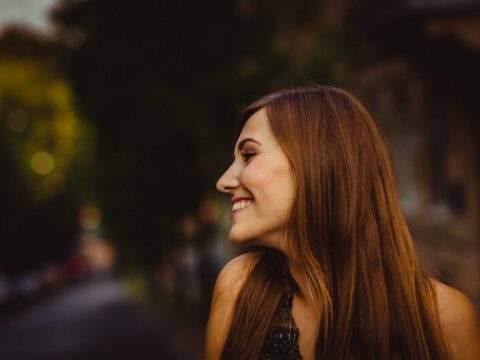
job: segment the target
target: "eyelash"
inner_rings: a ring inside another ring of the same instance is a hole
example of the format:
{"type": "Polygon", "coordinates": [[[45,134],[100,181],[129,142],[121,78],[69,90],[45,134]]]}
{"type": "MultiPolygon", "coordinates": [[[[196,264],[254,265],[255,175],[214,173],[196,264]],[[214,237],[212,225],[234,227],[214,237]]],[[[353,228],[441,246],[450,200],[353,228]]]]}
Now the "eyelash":
{"type": "Polygon", "coordinates": [[[241,154],[244,159],[245,162],[249,162],[250,159],[255,155],[256,155],[255,152],[251,151],[249,151],[241,154]]]}

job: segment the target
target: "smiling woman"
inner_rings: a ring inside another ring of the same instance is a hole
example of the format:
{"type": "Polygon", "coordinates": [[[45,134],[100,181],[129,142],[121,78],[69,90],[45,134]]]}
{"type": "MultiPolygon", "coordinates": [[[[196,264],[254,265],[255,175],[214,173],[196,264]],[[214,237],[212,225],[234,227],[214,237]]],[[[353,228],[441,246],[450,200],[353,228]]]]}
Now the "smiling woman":
{"type": "Polygon", "coordinates": [[[309,88],[281,91],[262,98],[246,108],[241,119],[233,162],[217,183],[217,189],[231,196],[232,212],[231,242],[250,250],[229,262],[222,270],[216,283],[206,334],[206,359],[478,359],[480,331],[478,316],[472,304],[463,294],[428,277],[418,263],[411,237],[400,209],[388,156],[372,119],[360,103],[345,90],[318,86],[309,88]]]}
{"type": "Polygon", "coordinates": [[[232,227],[230,233],[230,239],[238,245],[255,244],[286,251],[282,238],[282,233],[286,227],[289,217],[289,212],[292,207],[295,195],[295,189],[294,178],[286,155],[276,140],[269,126],[265,110],[261,110],[253,114],[242,130],[235,152],[235,160],[218,182],[217,189],[231,195],[232,209],[232,227]]]}

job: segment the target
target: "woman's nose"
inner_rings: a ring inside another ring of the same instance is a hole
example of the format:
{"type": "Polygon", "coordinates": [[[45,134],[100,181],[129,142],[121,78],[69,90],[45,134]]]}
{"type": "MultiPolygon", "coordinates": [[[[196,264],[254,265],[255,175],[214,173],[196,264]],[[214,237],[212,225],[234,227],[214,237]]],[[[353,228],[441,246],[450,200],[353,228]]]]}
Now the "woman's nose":
{"type": "Polygon", "coordinates": [[[238,179],[238,175],[235,173],[234,164],[232,164],[219,179],[217,182],[216,186],[217,190],[221,192],[228,193],[232,190],[238,187],[240,183],[238,179]]]}

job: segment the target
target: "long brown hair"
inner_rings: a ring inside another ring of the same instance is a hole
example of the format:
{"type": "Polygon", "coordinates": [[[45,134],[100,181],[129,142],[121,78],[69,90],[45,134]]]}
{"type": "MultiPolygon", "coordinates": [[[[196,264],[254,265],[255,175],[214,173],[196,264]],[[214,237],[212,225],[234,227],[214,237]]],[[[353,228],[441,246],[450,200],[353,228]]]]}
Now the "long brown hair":
{"type": "MultiPolygon", "coordinates": [[[[358,100],[344,90],[328,87],[316,86],[307,88],[284,90],[261,98],[246,108],[240,120],[240,130],[251,115],[262,108],[266,110],[272,132],[288,157],[297,182],[297,192],[288,227],[289,251],[300,259],[308,293],[302,294],[318,307],[314,310],[318,313],[316,359],[347,359],[351,358],[388,359],[395,354],[407,359],[446,359],[448,354],[439,324],[436,297],[430,281],[420,268],[409,232],[399,205],[393,174],[387,153],[373,120],[358,100]]],[[[228,336],[223,351],[222,360],[257,359],[261,357],[285,288],[292,283],[285,256],[274,249],[254,248],[258,260],[238,296],[228,336]]]]}

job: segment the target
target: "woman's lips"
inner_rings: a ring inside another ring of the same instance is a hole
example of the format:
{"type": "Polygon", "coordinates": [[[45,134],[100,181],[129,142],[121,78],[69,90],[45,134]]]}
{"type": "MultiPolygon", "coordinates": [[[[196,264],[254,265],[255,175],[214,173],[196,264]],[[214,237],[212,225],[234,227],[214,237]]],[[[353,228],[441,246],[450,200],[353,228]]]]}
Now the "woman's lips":
{"type": "Polygon", "coordinates": [[[246,209],[253,203],[253,199],[247,198],[240,198],[235,201],[234,201],[232,206],[231,219],[239,213],[246,209]]]}

